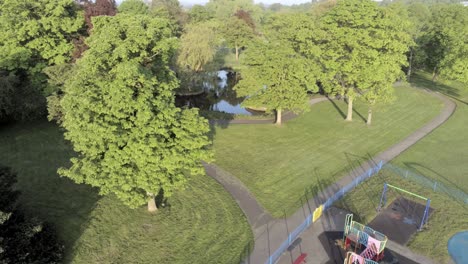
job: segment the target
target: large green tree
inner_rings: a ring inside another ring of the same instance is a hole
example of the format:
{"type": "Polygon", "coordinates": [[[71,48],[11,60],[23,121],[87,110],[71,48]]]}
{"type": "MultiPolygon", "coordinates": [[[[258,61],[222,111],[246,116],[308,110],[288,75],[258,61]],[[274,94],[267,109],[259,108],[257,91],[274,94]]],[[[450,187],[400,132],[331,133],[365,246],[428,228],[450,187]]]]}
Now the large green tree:
{"type": "MultiPolygon", "coordinates": [[[[12,88],[15,96],[0,99],[2,101],[7,101],[13,104],[15,113],[9,113],[21,117],[25,117],[37,112],[44,107],[45,101],[42,95],[46,82],[46,76],[42,71],[47,66],[65,63],[70,60],[73,49],[72,39],[84,23],[83,17],[73,0],[1,0],[0,5],[0,59],[0,76],[2,80],[0,86],[0,96],[9,96],[12,88]]],[[[6,113],[10,112],[1,105],[0,112],[6,113]]]]}
{"type": "Polygon", "coordinates": [[[433,15],[431,20],[431,24],[426,43],[427,62],[427,66],[431,68],[433,72],[433,81],[436,81],[439,74],[446,77],[468,83],[468,7],[464,7],[460,5],[441,5],[433,7],[433,15]]]}
{"type": "Polygon", "coordinates": [[[187,26],[184,34],[181,35],[177,61],[180,66],[187,68],[192,71],[197,72],[202,71],[204,66],[212,60],[216,54],[218,41],[215,30],[216,24],[209,22],[205,22],[201,23],[193,24],[187,26]]]}
{"type": "Polygon", "coordinates": [[[316,80],[310,62],[306,60],[292,49],[283,45],[279,42],[272,41],[255,44],[251,46],[246,53],[245,65],[247,66],[241,73],[242,78],[234,88],[239,96],[245,96],[248,98],[242,103],[246,106],[259,108],[263,107],[270,111],[276,111],[276,124],[281,124],[282,120],[282,111],[287,109],[296,112],[301,112],[309,109],[307,91],[317,91],[316,80]]]}
{"type": "Polygon", "coordinates": [[[4,0],[0,2],[0,29],[2,33],[0,36],[0,68],[7,70],[15,70],[22,69],[28,71],[34,81],[40,82],[44,80],[42,73],[43,68],[48,65],[61,64],[69,61],[73,45],[71,42],[72,35],[78,31],[82,26],[84,22],[82,16],[77,10],[76,6],[73,0],[43,0],[39,1],[35,0],[4,0]]]}
{"type": "Polygon", "coordinates": [[[176,67],[178,76],[181,81],[181,89],[192,91],[192,88],[198,86],[205,76],[206,71],[205,66],[213,61],[218,50],[219,42],[216,32],[218,25],[215,21],[207,21],[194,24],[189,24],[186,28],[180,39],[180,43],[177,54],[176,67]]]}
{"type": "MultiPolygon", "coordinates": [[[[328,12],[321,17],[319,27],[313,31],[315,33],[302,38],[302,51],[310,58],[320,64],[322,68],[321,83],[325,91],[331,94],[339,94],[347,97],[348,107],[346,120],[351,121],[353,112],[353,103],[356,98],[364,94],[369,90],[379,88],[386,89],[401,76],[401,67],[406,64],[406,53],[411,42],[410,36],[405,28],[409,22],[400,19],[394,9],[379,7],[375,2],[368,0],[341,0],[328,12]],[[387,84],[376,86],[376,83],[387,84]]],[[[384,92],[375,94],[380,94],[384,95],[389,93],[384,92]]],[[[375,95],[373,101],[377,99],[375,95]]]]}
{"type": "Polygon", "coordinates": [[[167,20],[143,15],[131,15],[119,14],[114,17],[96,17],[93,22],[94,26],[93,33],[87,40],[88,49],[77,63],[75,77],[65,84],[65,94],[61,103],[64,111],[63,126],[66,130],[65,137],[73,143],[74,150],[78,153],[77,157],[71,159],[72,165],[69,169],[61,168],[58,173],[80,183],[85,183],[98,187],[103,195],[111,193],[132,209],[148,202],[148,211],[156,211],[155,195],[163,193],[168,198],[175,190],[182,188],[187,180],[187,174],[196,174],[202,172],[201,160],[210,160],[210,154],[205,148],[209,143],[206,133],[210,130],[207,121],[199,117],[196,109],[182,110],[174,106],[174,89],[179,85],[168,64],[175,50],[176,40],[173,36],[167,20]]]}
{"type": "Polygon", "coordinates": [[[223,25],[221,31],[225,40],[226,40],[228,46],[235,49],[235,57],[237,62],[239,59],[239,53],[241,48],[245,47],[254,40],[255,34],[254,29],[247,24],[244,20],[239,18],[236,16],[231,16],[223,25]]]}

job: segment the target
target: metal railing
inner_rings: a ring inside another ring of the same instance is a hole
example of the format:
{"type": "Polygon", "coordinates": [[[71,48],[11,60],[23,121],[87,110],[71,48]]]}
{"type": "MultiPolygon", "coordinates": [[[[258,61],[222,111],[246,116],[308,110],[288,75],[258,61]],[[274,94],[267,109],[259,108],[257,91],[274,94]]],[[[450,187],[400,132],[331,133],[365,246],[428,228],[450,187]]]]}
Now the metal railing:
{"type": "MultiPolygon", "coordinates": [[[[330,208],[332,204],[343,197],[347,193],[352,190],[358,185],[365,180],[369,178],[377,173],[382,169],[383,165],[383,161],[380,161],[377,165],[371,168],[367,171],[354,179],[352,182],[343,187],[332,196],[333,197],[328,198],[326,202],[321,205],[324,211],[329,208],[330,208]]],[[[270,255],[265,264],[273,264],[277,262],[280,257],[286,250],[297,238],[297,237],[311,225],[313,224],[312,217],[313,219],[313,212],[307,216],[305,221],[299,225],[296,229],[289,234],[287,239],[270,255]]]]}
{"type": "Polygon", "coordinates": [[[437,192],[443,193],[451,197],[456,200],[460,201],[465,204],[468,204],[468,194],[459,189],[453,187],[449,187],[442,183],[432,179],[427,178],[427,177],[397,166],[389,163],[384,165],[384,169],[387,169],[393,172],[397,175],[401,177],[409,180],[419,184],[427,188],[432,189],[432,191],[437,192]]]}

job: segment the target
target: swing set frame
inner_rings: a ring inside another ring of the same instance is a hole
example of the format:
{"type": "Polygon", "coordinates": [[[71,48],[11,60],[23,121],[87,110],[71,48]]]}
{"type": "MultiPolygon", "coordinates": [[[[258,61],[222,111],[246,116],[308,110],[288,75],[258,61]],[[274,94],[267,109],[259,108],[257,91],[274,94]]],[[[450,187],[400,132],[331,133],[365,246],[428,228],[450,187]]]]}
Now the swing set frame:
{"type": "Polygon", "coordinates": [[[418,231],[421,231],[423,227],[427,222],[429,216],[429,212],[430,204],[431,200],[427,198],[400,188],[396,186],[391,185],[387,183],[384,183],[384,185],[379,205],[378,210],[379,211],[383,208],[384,208],[387,202],[387,197],[386,195],[389,188],[392,188],[398,191],[408,194],[426,201],[426,205],[423,216],[419,225],[418,231]]]}

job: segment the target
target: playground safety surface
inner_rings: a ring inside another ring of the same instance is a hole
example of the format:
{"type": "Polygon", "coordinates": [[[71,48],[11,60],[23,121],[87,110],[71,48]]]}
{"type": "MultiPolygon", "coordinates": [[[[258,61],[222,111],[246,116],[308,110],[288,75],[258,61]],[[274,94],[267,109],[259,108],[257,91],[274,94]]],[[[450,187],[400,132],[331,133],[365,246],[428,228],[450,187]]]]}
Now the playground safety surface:
{"type": "MultiPolygon", "coordinates": [[[[425,208],[425,205],[407,199],[402,197],[399,197],[390,204],[373,219],[368,225],[369,227],[386,235],[388,239],[402,245],[406,245],[413,234],[417,232],[423,216],[425,208]]],[[[429,218],[432,213],[433,209],[429,207],[429,218]]]]}
{"type": "MultiPolygon", "coordinates": [[[[339,231],[331,231],[322,233],[319,237],[323,247],[325,248],[329,256],[329,261],[324,264],[342,264],[344,261],[346,253],[342,247],[343,239],[343,232],[339,231]]],[[[388,263],[397,264],[419,264],[400,255],[392,251],[385,247],[384,254],[384,258],[378,263],[384,264],[388,263]]],[[[360,253],[363,248],[356,250],[356,253],[360,253]]],[[[310,263],[314,263],[312,260],[310,263]]],[[[310,257],[313,259],[313,256],[310,257]]]]}

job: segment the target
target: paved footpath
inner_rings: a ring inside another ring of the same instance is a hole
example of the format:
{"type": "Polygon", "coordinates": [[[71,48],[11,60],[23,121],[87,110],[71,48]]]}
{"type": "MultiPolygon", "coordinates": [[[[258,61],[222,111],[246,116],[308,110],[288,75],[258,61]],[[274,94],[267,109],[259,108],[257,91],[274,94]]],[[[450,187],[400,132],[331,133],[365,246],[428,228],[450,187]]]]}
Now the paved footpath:
{"type": "MultiPolygon", "coordinates": [[[[292,231],[304,221],[306,216],[312,212],[342,187],[350,183],[357,177],[381,161],[388,162],[417,142],[446,121],[455,111],[456,103],[439,94],[427,91],[444,102],[444,107],[440,114],[424,126],[414,132],[405,139],[367,161],[360,166],[353,169],[338,181],[329,186],[307,202],[295,213],[286,219],[275,219],[261,206],[243,183],[232,175],[213,164],[204,164],[207,174],[219,182],[231,194],[245,214],[253,231],[255,242],[254,249],[244,263],[260,264],[265,263],[269,256],[287,239],[288,233],[292,231]]],[[[307,263],[330,263],[326,250],[322,247],[318,237],[324,230],[343,230],[344,216],[335,210],[330,209],[301,236],[304,244],[315,245],[307,248],[310,258],[307,263]]],[[[405,248],[389,242],[389,248],[418,263],[433,263],[428,259],[411,252],[405,248]]],[[[285,253],[279,263],[291,263],[290,253],[285,253]]],[[[311,105],[328,100],[328,98],[315,98],[310,101],[311,105]]],[[[249,125],[255,120],[249,120],[249,125]]],[[[294,118],[293,114],[289,119],[294,118]]],[[[268,123],[273,122],[269,119],[268,123]]]]}

